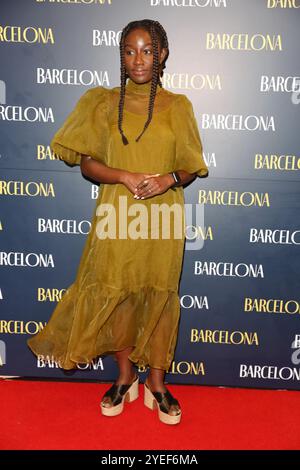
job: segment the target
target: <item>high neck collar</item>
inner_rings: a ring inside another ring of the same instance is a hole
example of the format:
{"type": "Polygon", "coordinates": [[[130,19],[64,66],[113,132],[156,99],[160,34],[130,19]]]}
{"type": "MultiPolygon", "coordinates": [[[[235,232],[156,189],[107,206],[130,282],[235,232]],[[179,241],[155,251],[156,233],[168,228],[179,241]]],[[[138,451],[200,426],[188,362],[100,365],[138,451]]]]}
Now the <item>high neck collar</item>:
{"type": "MultiPolygon", "coordinates": [[[[146,95],[150,93],[151,87],[151,80],[148,82],[142,83],[140,84],[135,82],[130,78],[128,78],[128,80],[126,84],[126,89],[134,93],[146,95]]],[[[159,93],[162,89],[158,84],[157,86],[156,93],[159,93]]]]}

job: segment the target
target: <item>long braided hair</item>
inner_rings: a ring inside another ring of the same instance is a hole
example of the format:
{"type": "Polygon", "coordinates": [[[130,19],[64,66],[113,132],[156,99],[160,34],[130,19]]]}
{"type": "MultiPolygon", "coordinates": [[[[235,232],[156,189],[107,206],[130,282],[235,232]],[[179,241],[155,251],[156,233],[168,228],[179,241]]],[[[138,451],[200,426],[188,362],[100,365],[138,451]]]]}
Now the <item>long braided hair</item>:
{"type": "Polygon", "coordinates": [[[120,54],[121,76],[121,84],[119,106],[118,128],[122,138],[123,144],[126,145],[129,143],[124,133],[122,128],[125,93],[125,87],[128,76],[126,72],[124,61],[124,44],[126,36],[133,30],[139,28],[148,31],[151,37],[153,50],[153,69],[148,109],[148,117],[143,129],[139,136],[135,139],[137,143],[151,122],[153,111],[154,102],[156,94],[157,84],[162,88],[161,78],[163,75],[163,70],[165,67],[165,63],[169,54],[169,46],[166,32],[161,24],[157,21],[146,19],[129,22],[124,28],[123,28],[120,41],[120,54]],[[160,44],[160,48],[167,48],[167,53],[161,65],[159,63],[158,41],[160,44]]]}

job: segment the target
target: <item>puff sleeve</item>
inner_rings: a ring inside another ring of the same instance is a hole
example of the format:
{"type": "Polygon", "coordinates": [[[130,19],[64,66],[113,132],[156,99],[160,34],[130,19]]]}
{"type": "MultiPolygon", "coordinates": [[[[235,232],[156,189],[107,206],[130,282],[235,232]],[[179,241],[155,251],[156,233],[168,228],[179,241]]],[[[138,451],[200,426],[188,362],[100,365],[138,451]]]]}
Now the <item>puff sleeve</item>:
{"type": "Polygon", "coordinates": [[[190,173],[197,173],[197,176],[202,177],[208,176],[209,172],[203,158],[202,148],[202,144],[196,119],[194,113],[191,101],[183,94],[179,94],[172,108],[171,118],[172,122],[172,126],[176,139],[176,147],[175,166],[174,171],[180,170],[184,170],[190,173]]]}
{"type": "Polygon", "coordinates": [[[108,103],[108,89],[101,86],[88,89],[79,99],[74,108],[67,117],[63,124],[54,135],[50,143],[50,147],[57,156],[62,160],[72,165],[80,165],[82,155],[86,155],[105,164],[106,159],[108,134],[108,121],[107,117],[108,103]]]}

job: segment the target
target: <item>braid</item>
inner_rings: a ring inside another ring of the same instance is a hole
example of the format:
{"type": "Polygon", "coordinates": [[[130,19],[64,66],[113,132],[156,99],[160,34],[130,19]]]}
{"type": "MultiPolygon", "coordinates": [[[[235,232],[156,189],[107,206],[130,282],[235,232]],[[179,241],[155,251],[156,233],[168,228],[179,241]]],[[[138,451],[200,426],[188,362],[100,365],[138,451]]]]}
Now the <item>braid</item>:
{"type": "Polygon", "coordinates": [[[141,20],[130,22],[122,31],[120,42],[120,55],[121,77],[121,85],[119,107],[118,127],[124,145],[128,145],[128,141],[124,133],[122,128],[125,93],[125,89],[127,76],[124,61],[124,43],[127,35],[132,29],[141,28],[146,30],[150,33],[153,47],[153,69],[150,92],[148,110],[148,117],[145,123],[143,130],[136,139],[137,143],[151,122],[156,94],[157,85],[162,87],[161,77],[163,76],[163,71],[169,53],[169,49],[167,35],[161,24],[157,21],[145,19],[146,20],[141,20]],[[159,63],[159,57],[158,44],[160,41],[161,48],[167,48],[167,55],[161,65],[159,63]]]}
{"type": "Polygon", "coordinates": [[[122,32],[120,43],[120,53],[121,75],[121,87],[120,94],[119,109],[118,124],[118,128],[121,134],[122,140],[124,145],[128,145],[128,141],[124,133],[122,127],[123,115],[124,101],[125,97],[126,73],[124,62],[124,40],[126,36],[129,31],[129,25],[126,25],[128,26],[124,28],[122,32]]]}

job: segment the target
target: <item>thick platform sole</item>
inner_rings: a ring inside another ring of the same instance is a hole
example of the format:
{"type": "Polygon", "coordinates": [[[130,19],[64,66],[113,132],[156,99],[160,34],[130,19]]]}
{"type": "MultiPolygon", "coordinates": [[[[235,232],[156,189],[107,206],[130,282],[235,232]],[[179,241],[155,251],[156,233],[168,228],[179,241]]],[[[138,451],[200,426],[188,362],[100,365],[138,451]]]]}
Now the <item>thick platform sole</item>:
{"type": "Polygon", "coordinates": [[[180,414],[176,415],[170,415],[161,411],[159,407],[159,405],[156,399],[150,390],[146,385],[144,382],[144,405],[153,411],[153,410],[157,409],[158,411],[158,416],[161,422],[165,424],[174,425],[180,423],[182,414],[180,411],[180,414]]]}
{"type": "Polygon", "coordinates": [[[139,377],[137,377],[137,379],[133,382],[131,386],[128,390],[124,395],[121,402],[117,405],[116,406],[106,407],[101,404],[100,405],[102,414],[105,416],[116,416],[122,413],[124,408],[124,402],[132,402],[138,398],[139,396],[139,377]]]}

